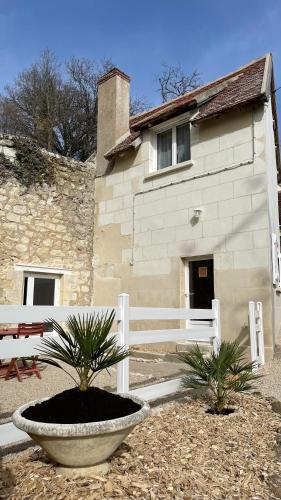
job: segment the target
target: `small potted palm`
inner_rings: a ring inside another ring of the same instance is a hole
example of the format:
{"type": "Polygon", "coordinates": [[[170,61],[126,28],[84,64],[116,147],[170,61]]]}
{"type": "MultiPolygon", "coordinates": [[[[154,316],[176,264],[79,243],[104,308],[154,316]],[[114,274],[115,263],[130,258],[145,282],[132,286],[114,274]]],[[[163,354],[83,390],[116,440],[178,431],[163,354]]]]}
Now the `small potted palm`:
{"type": "Polygon", "coordinates": [[[182,379],[182,387],[191,389],[210,390],[212,397],[212,405],[207,410],[207,412],[216,415],[227,415],[234,412],[235,408],[229,408],[228,404],[231,397],[235,393],[239,393],[251,390],[255,381],[261,377],[255,371],[255,363],[245,361],[243,348],[236,342],[222,342],[219,349],[218,353],[212,352],[209,356],[205,356],[197,345],[192,348],[190,352],[183,352],[177,357],[189,367],[182,379]]]}
{"type": "Polygon", "coordinates": [[[95,378],[102,370],[107,370],[130,355],[129,350],[117,345],[117,337],[110,333],[114,318],[114,310],[103,315],[69,316],[65,328],[51,318],[48,322],[58,335],[42,338],[42,347],[38,350],[44,362],[65,371],[73,380],[76,387],[62,392],[50,398],[46,398],[23,405],[13,414],[13,422],[20,429],[28,433],[33,440],[42,446],[52,460],[57,463],[69,467],[86,467],[104,463],[117,448],[133,428],[149,414],[149,404],[134,396],[126,394],[116,394],[97,388],[92,385],[95,378]]]}

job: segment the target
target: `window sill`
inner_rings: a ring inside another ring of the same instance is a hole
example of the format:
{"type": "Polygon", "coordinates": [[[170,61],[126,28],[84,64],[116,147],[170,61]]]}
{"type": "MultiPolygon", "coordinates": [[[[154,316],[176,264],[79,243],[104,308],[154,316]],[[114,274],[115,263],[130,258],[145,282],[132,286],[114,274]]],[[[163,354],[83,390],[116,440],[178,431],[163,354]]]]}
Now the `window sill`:
{"type": "Polygon", "coordinates": [[[194,164],[195,163],[191,160],[187,160],[189,161],[184,162],[171,166],[158,170],[151,172],[145,176],[144,180],[150,180],[156,177],[159,177],[173,173],[175,173],[181,170],[187,169],[193,166],[194,164]]]}

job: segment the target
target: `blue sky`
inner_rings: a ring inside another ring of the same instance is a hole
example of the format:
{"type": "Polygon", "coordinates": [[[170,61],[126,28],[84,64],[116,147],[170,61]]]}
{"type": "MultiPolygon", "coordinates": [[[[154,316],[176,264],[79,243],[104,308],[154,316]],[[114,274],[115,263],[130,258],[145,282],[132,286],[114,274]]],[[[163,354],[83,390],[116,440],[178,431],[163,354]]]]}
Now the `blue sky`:
{"type": "MultiPolygon", "coordinates": [[[[160,71],[162,62],[181,63],[186,72],[197,68],[201,73],[203,82],[207,82],[232,70],[269,51],[274,55],[276,86],[281,85],[281,0],[79,0],[0,0],[0,92],[7,83],[11,83],[17,74],[37,59],[42,51],[47,47],[51,48],[62,62],[71,56],[92,58],[98,60],[104,57],[111,57],[115,63],[132,77],[132,90],[134,94],[146,98],[149,103],[154,104],[160,101],[154,76],[160,71]]],[[[281,90],[277,101],[281,102],[281,90]]]]}

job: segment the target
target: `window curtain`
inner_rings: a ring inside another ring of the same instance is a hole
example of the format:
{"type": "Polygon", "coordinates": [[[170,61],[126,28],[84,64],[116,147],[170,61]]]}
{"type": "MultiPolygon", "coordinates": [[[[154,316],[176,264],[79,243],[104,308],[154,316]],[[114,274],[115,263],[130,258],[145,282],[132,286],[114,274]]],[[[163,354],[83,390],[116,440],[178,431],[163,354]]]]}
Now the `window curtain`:
{"type": "Polygon", "coordinates": [[[177,147],[177,163],[179,163],[190,160],[190,131],[189,124],[185,124],[180,126],[179,125],[176,129],[177,147]]]}
{"type": "Polygon", "coordinates": [[[172,165],[172,131],[171,129],[163,133],[161,133],[157,135],[157,169],[161,169],[172,165]]]}

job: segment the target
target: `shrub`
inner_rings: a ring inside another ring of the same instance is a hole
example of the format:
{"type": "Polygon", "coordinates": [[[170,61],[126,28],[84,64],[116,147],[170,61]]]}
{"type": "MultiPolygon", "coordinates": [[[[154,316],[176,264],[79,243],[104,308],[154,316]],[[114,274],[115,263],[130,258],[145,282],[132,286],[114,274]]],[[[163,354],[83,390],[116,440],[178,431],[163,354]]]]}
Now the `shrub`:
{"type": "Polygon", "coordinates": [[[100,316],[95,314],[78,317],[73,315],[68,317],[65,329],[53,319],[48,319],[48,324],[58,333],[59,339],[55,337],[43,337],[42,342],[42,347],[37,351],[45,357],[41,361],[59,368],[66,372],[74,381],[81,391],[86,391],[90,386],[97,374],[103,370],[107,370],[112,366],[126,358],[130,354],[129,350],[123,348],[117,345],[117,338],[113,334],[109,335],[116,313],[112,311],[100,316]],[[74,368],[78,376],[79,382],[58,362],[59,361],[74,368]]]}
{"type": "Polygon", "coordinates": [[[231,395],[249,390],[253,388],[253,382],[261,377],[254,372],[255,364],[251,362],[246,362],[244,358],[244,349],[236,342],[222,342],[217,355],[213,351],[210,356],[204,356],[197,344],[190,352],[183,352],[178,357],[183,363],[187,364],[189,368],[182,379],[182,385],[184,388],[203,389],[209,389],[213,396],[213,404],[212,409],[215,414],[222,414],[231,395]]]}

